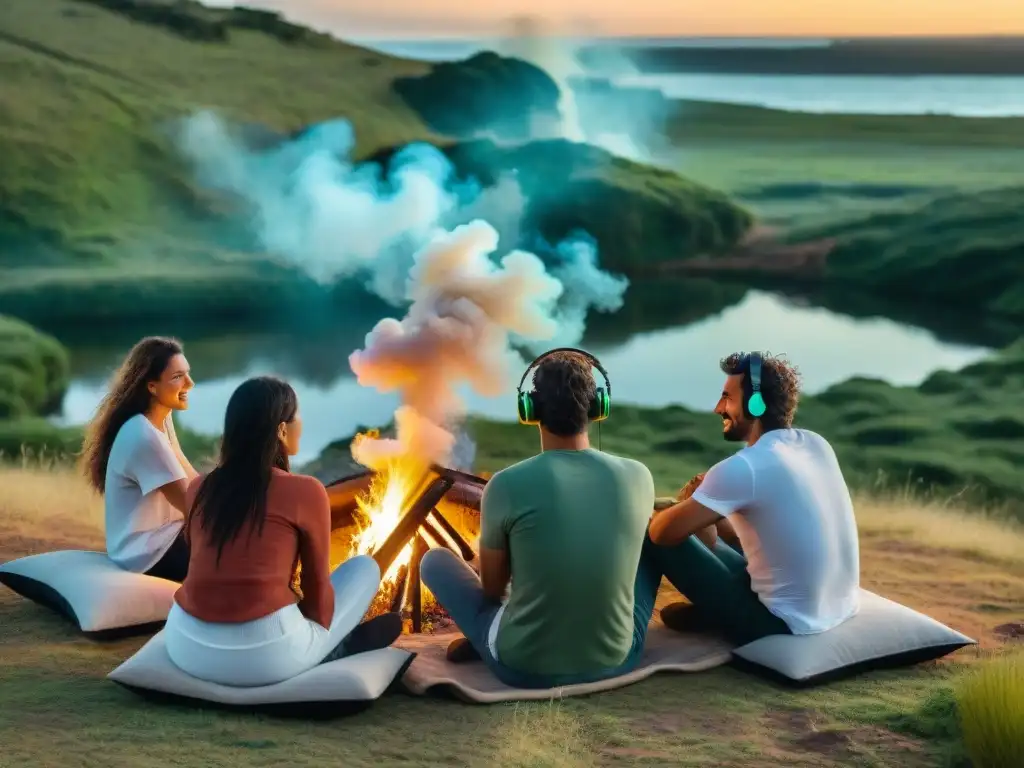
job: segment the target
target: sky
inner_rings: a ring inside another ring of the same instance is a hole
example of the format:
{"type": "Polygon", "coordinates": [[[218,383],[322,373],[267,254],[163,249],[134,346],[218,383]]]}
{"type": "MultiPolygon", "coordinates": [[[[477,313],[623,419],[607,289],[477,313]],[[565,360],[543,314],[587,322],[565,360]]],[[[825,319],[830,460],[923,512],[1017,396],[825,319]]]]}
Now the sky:
{"type": "MultiPolygon", "coordinates": [[[[1024,0],[712,0],[632,0],[622,3],[602,3],[595,0],[486,0],[477,3],[464,0],[252,0],[245,4],[284,10],[290,18],[330,29],[342,37],[409,37],[418,38],[487,35],[498,31],[512,16],[544,17],[551,29],[563,33],[620,36],[801,36],[824,37],[848,36],[1024,34],[1024,0]]],[[[236,4],[211,0],[210,4],[236,4]]]]}

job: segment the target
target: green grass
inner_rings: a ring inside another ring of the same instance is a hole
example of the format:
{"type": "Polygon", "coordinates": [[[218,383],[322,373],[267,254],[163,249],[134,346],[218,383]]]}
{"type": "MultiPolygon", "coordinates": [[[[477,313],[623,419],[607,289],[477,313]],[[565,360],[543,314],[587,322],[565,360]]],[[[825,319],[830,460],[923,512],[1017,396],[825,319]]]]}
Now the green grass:
{"type": "Polygon", "coordinates": [[[787,692],[731,668],[691,675],[664,675],[618,691],[555,703],[473,706],[445,699],[387,695],[368,711],[350,719],[321,724],[148,705],[103,678],[106,673],[141,646],[139,639],[99,645],[78,638],[60,621],[27,603],[3,597],[0,614],[8,631],[0,645],[0,704],[8,714],[0,724],[5,759],[11,765],[34,765],[45,755],[61,754],[62,765],[143,768],[174,763],[209,766],[266,765],[318,766],[340,760],[347,766],[395,765],[422,766],[438,765],[581,768],[603,765],[760,766],[774,754],[794,766],[956,766],[959,732],[955,727],[934,737],[900,736],[895,727],[932,722],[933,715],[921,714],[922,703],[951,686],[956,670],[928,667],[875,674],[815,691],[787,692]],[[825,751],[806,741],[808,723],[836,743],[825,751]]]}
{"type": "Polygon", "coordinates": [[[130,241],[132,230],[175,225],[181,235],[188,236],[180,216],[198,207],[195,191],[158,131],[163,121],[184,116],[199,107],[213,107],[230,117],[285,134],[306,124],[344,115],[355,126],[359,154],[431,136],[419,117],[390,90],[394,76],[422,74],[426,66],[341,43],[312,47],[290,45],[259,31],[235,31],[228,44],[190,42],[156,25],[140,23],[93,5],[65,0],[11,0],[0,6],[0,106],[5,117],[0,127],[0,188],[6,196],[0,233],[36,235],[45,242],[56,240],[82,246],[130,241]]]}
{"type": "Polygon", "coordinates": [[[976,768],[1012,768],[1019,765],[1024,751],[1024,657],[1020,651],[1008,653],[995,659],[966,676],[957,688],[957,700],[966,751],[976,768]]]}

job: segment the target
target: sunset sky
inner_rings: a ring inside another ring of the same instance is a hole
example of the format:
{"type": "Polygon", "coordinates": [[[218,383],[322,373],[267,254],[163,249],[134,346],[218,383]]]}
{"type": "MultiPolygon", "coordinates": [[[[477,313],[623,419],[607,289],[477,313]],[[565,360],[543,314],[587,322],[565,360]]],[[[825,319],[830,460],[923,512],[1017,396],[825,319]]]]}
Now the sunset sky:
{"type": "Polygon", "coordinates": [[[343,36],[440,37],[486,35],[497,31],[504,20],[517,15],[546,16],[553,28],[569,33],[573,27],[591,34],[620,35],[731,36],[814,36],[1024,34],[1024,0],[700,0],[631,0],[619,4],[597,0],[359,0],[257,0],[248,4],[283,10],[289,17],[328,28],[343,36]]]}

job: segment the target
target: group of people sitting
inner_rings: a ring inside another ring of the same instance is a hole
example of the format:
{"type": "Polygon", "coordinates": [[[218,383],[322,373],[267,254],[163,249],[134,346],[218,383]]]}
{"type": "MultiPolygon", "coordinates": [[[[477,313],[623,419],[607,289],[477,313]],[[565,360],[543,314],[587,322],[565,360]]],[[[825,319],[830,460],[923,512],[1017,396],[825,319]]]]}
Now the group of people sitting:
{"type": "MultiPolygon", "coordinates": [[[[852,501],[834,452],[822,436],[792,426],[799,395],[798,373],[782,359],[755,353],[731,355],[721,362],[725,380],[716,408],[726,440],[744,444],[737,452],[686,483],[676,499],[657,499],[651,471],[641,462],[593,449],[588,438],[590,423],[608,417],[611,386],[597,387],[591,368],[605,372],[596,359],[578,350],[555,350],[533,362],[533,388],[518,400],[520,422],[539,427],[541,453],[492,475],[482,496],[479,556],[470,564],[441,547],[422,557],[421,579],[464,634],[447,648],[450,661],[481,659],[504,684],[543,689],[626,674],[639,663],[663,577],[688,599],[662,609],[661,618],[672,629],[717,631],[739,645],[773,634],[813,634],[835,627],[858,612],[859,550],[852,501]]],[[[207,474],[198,474],[179,446],[171,414],[186,408],[194,383],[180,343],[151,336],[133,347],[88,430],[82,458],[90,483],[105,497],[107,553],[121,568],[181,582],[165,627],[167,653],[183,672],[226,685],[253,686],[283,681],[328,660],[392,644],[402,632],[401,615],[390,613],[359,623],[380,587],[381,573],[371,556],[356,556],[330,569],[331,510],[326,488],[315,478],[290,472],[289,458],[298,452],[303,425],[293,387],[274,377],[252,377],[237,388],[228,402],[218,462],[207,474]]]]}

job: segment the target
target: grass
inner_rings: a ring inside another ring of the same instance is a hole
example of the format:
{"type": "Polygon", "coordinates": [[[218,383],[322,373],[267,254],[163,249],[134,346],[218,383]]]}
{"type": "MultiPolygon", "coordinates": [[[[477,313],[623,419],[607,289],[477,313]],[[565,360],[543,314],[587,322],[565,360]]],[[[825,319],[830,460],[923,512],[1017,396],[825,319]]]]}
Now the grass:
{"type": "Polygon", "coordinates": [[[1024,752],[1024,697],[1024,655],[1020,651],[1003,655],[981,668],[973,671],[962,681],[957,691],[957,699],[966,750],[976,768],[1011,768],[1018,765],[1024,752]]]}
{"type": "MultiPolygon", "coordinates": [[[[820,689],[789,692],[727,667],[692,675],[666,675],[599,696],[546,703],[486,707],[388,694],[366,713],[331,723],[298,722],[150,705],[103,679],[107,672],[143,645],[143,638],[99,644],[81,639],[66,622],[3,589],[0,596],[0,706],[6,714],[0,723],[5,765],[42,765],[59,753],[62,766],[147,767],[167,764],[320,766],[327,760],[355,767],[386,764],[578,768],[615,765],[846,766],[966,766],[955,698],[961,676],[984,669],[1006,644],[993,628],[1024,615],[1024,532],[952,506],[920,506],[906,498],[857,498],[864,586],[931,615],[980,640],[980,649],[961,651],[948,659],[903,670],[874,673],[820,689]]],[[[102,503],[65,467],[30,464],[0,467],[0,560],[58,548],[102,547],[102,503]]],[[[660,604],[679,597],[665,588],[660,604]]],[[[674,478],[660,476],[660,485],[670,485],[674,478]]]]}

